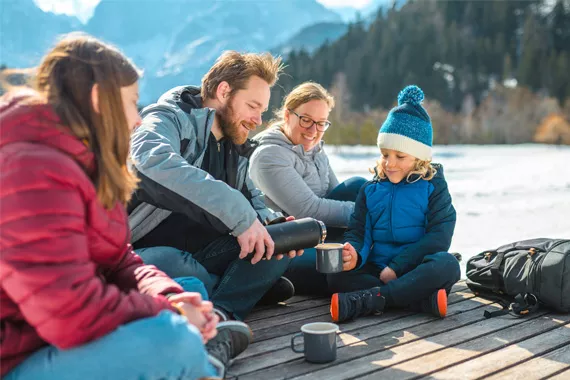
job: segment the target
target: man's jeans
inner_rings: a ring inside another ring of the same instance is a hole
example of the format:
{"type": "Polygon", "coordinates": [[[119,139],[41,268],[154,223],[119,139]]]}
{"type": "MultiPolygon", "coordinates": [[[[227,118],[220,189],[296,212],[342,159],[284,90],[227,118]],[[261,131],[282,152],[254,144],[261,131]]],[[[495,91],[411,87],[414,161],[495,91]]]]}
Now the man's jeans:
{"type": "Polygon", "coordinates": [[[197,283],[196,279],[203,284],[208,295],[212,294],[213,290],[219,279],[219,277],[210,273],[197,261],[190,254],[176,248],[163,246],[165,247],[159,247],[141,248],[134,250],[143,260],[145,264],[154,265],[176,281],[183,287],[185,291],[196,291],[204,294],[197,283]]]}
{"type": "Polygon", "coordinates": [[[285,272],[291,259],[285,258],[279,261],[275,259],[261,261],[254,265],[251,264],[249,259],[239,259],[240,247],[235,237],[229,235],[218,238],[204,248],[194,254],[168,247],[156,247],[140,249],[136,251],[142,258],[145,263],[155,265],[171,277],[196,277],[206,284],[210,298],[214,305],[232,314],[237,319],[243,320],[259,300],[285,272]],[[220,279],[216,284],[216,278],[220,279]]]}
{"type": "Polygon", "coordinates": [[[71,349],[60,350],[52,346],[42,348],[30,356],[7,374],[3,380],[88,380],[115,379],[130,380],[193,379],[217,376],[216,371],[210,363],[199,331],[187,322],[185,318],[169,311],[163,311],[156,316],[142,319],[120,326],[114,331],[96,340],[71,349]]]}
{"type": "Polygon", "coordinates": [[[457,259],[452,255],[446,252],[439,252],[425,257],[420,265],[396,279],[384,284],[379,280],[380,269],[371,264],[367,263],[361,269],[327,275],[330,293],[341,292],[348,292],[367,289],[378,286],[382,295],[386,298],[386,305],[394,307],[416,307],[423,300],[439,289],[445,289],[449,293],[452,287],[460,278],[460,268],[457,259]]]}
{"type": "MultiPolygon", "coordinates": [[[[315,295],[320,296],[330,295],[327,284],[326,275],[316,272],[316,250],[313,248],[305,250],[303,256],[293,259],[285,275],[294,285],[296,290],[296,294],[315,295]]],[[[325,198],[330,199],[354,202],[362,185],[366,182],[366,179],[359,177],[351,177],[342,183],[336,186],[325,198]]],[[[345,228],[328,228],[326,242],[342,242],[345,228]]]]}

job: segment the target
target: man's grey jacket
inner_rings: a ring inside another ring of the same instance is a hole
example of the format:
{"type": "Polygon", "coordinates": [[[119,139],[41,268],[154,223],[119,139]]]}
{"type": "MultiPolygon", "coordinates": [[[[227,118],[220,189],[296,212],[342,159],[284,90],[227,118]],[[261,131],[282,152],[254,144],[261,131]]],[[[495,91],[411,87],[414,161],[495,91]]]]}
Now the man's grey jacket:
{"type": "Polygon", "coordinates": [[[262,221],[272,217],[272,210],[266,208],[262,193],[255,188],[248,174],[248,156],[251,146],[234,146],[238,158],[227,163],[228,184],[215,179],[201,168],[215,115],[215,110],[203,106],[199,88],[191,86],[181,86],[173,89],[162,95],[158,102],[143,109],[141,115],[143,119],[142,125],[135,130],[131,139],[131,155],[135,171],[140,180],[139,186],[129,207],[129,223],[132,233],[133,243],[145,236],[174,212],[183,214],[197,225],[210,225],[221,234],[230,234],[238,236],[251,226],[258,215],[262,221]]]}

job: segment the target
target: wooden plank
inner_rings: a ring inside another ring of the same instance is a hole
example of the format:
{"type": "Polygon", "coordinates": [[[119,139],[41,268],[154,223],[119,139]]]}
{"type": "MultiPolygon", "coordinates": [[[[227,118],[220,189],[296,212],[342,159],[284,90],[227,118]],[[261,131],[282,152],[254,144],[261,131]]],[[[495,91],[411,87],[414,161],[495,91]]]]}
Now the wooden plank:
{"type": "MultiPolygon", "coordinates": [[[[372,345],[368,341],[370,354],[355,360],[311,373],[299,378],[311,378],[342,379],[366,375],[375,372],[367,378],[373,379],[381,376],[387,379],[398,378],[404,378],[408,375],[414,376],[425,371],[419,369],[431,366],[433,362],[437,362],[440,368],[453,361],[453,356],[450,357],[449,353],[455,354],[455,349],[450,347],[463,343],[466,345],[465,352],[474,352],[469,350],[473,342],[464,342],[493,333],[500,334],[506,331],[515,332],[519,334],[521,330],[528,336],[562,324],[558,322],[540,320],[536,322],[538,318],[534,315],[534,319],[524,320],[513,318],[496,318],[492,320],[483,320],[454,330],[448,331],[423,339],[400,345],[392,344],[388,351],[386,346],[372,345]],[[392,367],[404,362],[405,370],[399,367],[389,371],[392,367]],[[512,326],[526,324],[528,326],[512,328],[512,326]],[[345,368],[349,368],[350,374],[346,373],[345,368]],[[417,359],[408,364],[411,359],[417,359]],[[381,373],[377,372],[381,370],[386,370],[381,373]]],[[[484,337],[479,339],[497,344],[502,344],[484,337]]],[[[408,332],[404,331],[401,333],[405,336],[408,332]]],[[[570,316],[566,317],[570,320],[570,316]]]]}
{"type": "Polygon", "coordinates": [[[298,321],[304,321],[310,318],[317,317],[327,316],[330,322],[329,312],[330,306],[329,301],[324,305],[307,309],[301,309],[291,313],[279,315],[254,321],[248,324],[254,333],[254,336],[257,336],[257,331],[265,329],[275,329],[276,326],[280,326],[287,323],[292,323],[298,321]]]}
{"type": "MultiPolygon", "coordinates": [[[[482,307],[487,307],[490,301],[482,299],[472,299],[450,305],[448,317],[443,321],[437,319],[427,314],[420,313],[392,320],[387,323],[376,324],[365,327],[347,329],[345,324],[341,325],[342,332],[337,340],[339,349],[339,360],[346,361],[366,355],[368,351],[367,346],[372,345],[384,346],[390,343],[394,345],[394,335],[398,334],[400,330],[409,329],[409,333],[399,339],[398,344],[459,327],[484,319],[482,307]],[[342,350],[344,346],[350,346],[349,349],[342,350]]],[[[232,367],[232,373],[238,375],[266,368],[270,366],[276,366],[267,370],[263,370],[250,378],[278,378],[285,373],[291,376],[303,374],[325,366],[318,366],[305,362],[300,354],[293,353],[289,346],[290,335],[287,337],[278,351],[260,352],[253,357],[238,360],[232,367]]],[[[393,313],[385,313],[389,315],[393,313]]]]}
{"type": "MultiPolygon", "coordinates": [[[[330,304],[330,298],[326,297],[306,296],[295,296],[285,302],[277,305],[270,306],[256,307],[245,321],[250,325],[255,321],[266,318],[275,317],[281,315],[288,314],[311,308],[330,304]]],[[[464,281],[456,283],[452,288],[451,293],[462,292],[470,292],[464,281]]]]}
{"type": "MultiPolygon", "coordinates": [[[[268,327],[257,329],[255,329],[256,323],[252,323],[252,326],[255,330],[254,341],[257,342],[281,336],[289,335],[300,331],[300,327],[304,324],[314,322],[331,322],[331,319],[328,306],[326,306],[320,309],[322,313],[314,315],[314,313],[309,317],[303,318],[299,318],[299,314],[294,314],[293,316],[287,315],[282,316],[281,318],[275,317],[275,323],[268,327]],[[277,324],[280,328],[274,328],[277,324]]],[[[448,299],[448,303],[451,304],[475,297],[473,293],[468,291],[466,292],[459,292],[451,293],[448,299]]],[[[368,326],[369,325],[378,323],[382,319],[379,317],[370,317],[372,318],[359,319],[359,323],[363,323],[368,326]]],[[[413,314],[416,312],[406,311],[405,315],[413,314]]],[[[261,323],[261,321],[257,321],[257,323],[261,323]]],[[[383,314],[390,314],[391,312],[383,314]]],[[[349,323],[344,325],[351,325],[349,323]]]]}
{"type": "MultiPolygon", "coordinates": [[[[260,339],[259,332],[254,334],[254,341],[242,355],[240,355],[240,359],[244,359],[251,356],[255,356],[289,346],[290,338],[291,335],[300,331],[300,327],[305,323],[313,322],[317,321],[316,318],[308,318],[307,320],[303,320],[287,325],[279,324],[279,332],[273,332],[273,338],[267,339],[260,339]]],[[[352,322],[342,324],[341,330],[345,332],[354,331],[358,334],[358,330],[370,326],[374,326],[380,323],[388,322],[417,313],[403,310],[392,311],[382,314],[381,316],[362,318],[352,322]]],[[[456,310],[451,306],[462,301],[474,298],[473,292],[456,292],[449,295],[449,300],[450,310],[456,310]]],[[[321,317],[321,321],[331,322],[328,313],[327,313],[321,317]]],[[[478,299],[478,303],[491,304],[486,300],[478,299]]]]}
{"type": "MultiPolygon", "coordinates": [[[[480,362],[479,357],[491,352],[490,357],[500,365],[507,368],[507,364],[503,365],[503,358],[496,355],[495,351],[501,348],[547,332],[561,325],[570,321],[570,315],[563,321],[557,320],[548,315],[530,320],[526,320],[521,324],[495,330],[490,334],[484,331],[484,336],[451,347],[447,344],[447,348],[427,354],[409,361],[401,361],[397,364],[374,362],[374,364],[389,368],[380,368],[364,378],[372,379],[378,376],[386,376],[390,378],[395,375],[399,379],[410,379],[422,375],[432,374],[429,378],[436,378],[432,373],[451,367],[453,374],[449,377],[443,378],[459,378],[464,379],[477,378],[482,375],[492,373],[481,367],[487,365],[480,362]],[[463,362],[472,363],[469,369],[465,368],[463,362]],[[463,370],[453,370],[456,368],[463,368],[463,370]]],[[[488,326],[499,323],[498,319],[486,321],[488,326]]],[[[436,338],[432,337],[429,342],[437,342],[436,338]]],[[[508,321],[504,317],[502,321],[508,321]]]]}
{"type": "MultiPolygon", "coordinates": [[[[464,379],[475,379],[495,372],[503,368],[511,366],[530,358],[541,355],[553,349],[570,344],[570,325],[566,325],[521,341],[521,332],[514,329],[509,329],[510,334],[500,333],[493,337],[494,342],[488,342],[475,346],[471,344],[460,349],[472,351],[480,351],[494,343],[502,345],[513,342],[513,343],[506,347],[461,364],[436,373],[433,373],[429,376],[434,379],[458,379],[460,375],[464,379]]],[[[566,316],[566,321],[570,320],[570,316],[566,316]]]]}
{"type": "MultiPolygon", "coordinates": [[[[343,361],[367,355],[369,345],[377,345],[384,346],[389,344],[394,345],[394,334],[398,334],[401,329],[411,329],[409,334],[399,339],[398,344],[417,339],[423,336],[459,327],[477,320],[484,320],[482,305],[486,307],[487,300],[469,300],[449,306],[449,315],[445,322],[438,320],[434,323],[435,318],[426,314],[417,314],[383,323],[361,328],[357,328],[347,331],[342,324],[342,333],[340,334],[338,343],[339,347],[339,357],[343,361]],[[343,352],[342,347],[350,345],[350,349],[343,352]],[[379,336],[382,338],[371,339],[379,336]]],[[[289,347],[289,337],[286,337],[285,348],[276,351],[261,353],[244,361],[238,361],[232,368],[232,373],[241,374],[274,365],[278,366],[260,372],[258,378],[277,378],[284,373],[297,375],[309,372],[319,368],[312,364],[307,363],[302,359],[302,355],[293,353],[289,347]]]]}
{"type": "Polygon", "coordinates": [[[505,379],[514,380],[523,380],[538,379],[547,377],[569,369],[570,369],[570,343],[560,348],[547,353],[544,355],[527,361],[497,373],[495,375],[485,378],[485,380],[501,380],[505,379]]]}
{"type": "Polygon", "coordinates": [[[570,370],[567,370],[557,374],[547,378],[549,379],[547,380],[566,380],[570,379],[570,370]]]}
{"type": "Polygon", "coordinates": [[[317,299],[310,299],[293,303],[286,302],[270,307],[265,307],[262,309],[256,309],[246,318],[245,322],[251,325],[260,320],[267,318],[279,316],[288,314],[321,306],[330,304],[330,298],[319,298],[317,299]]]}

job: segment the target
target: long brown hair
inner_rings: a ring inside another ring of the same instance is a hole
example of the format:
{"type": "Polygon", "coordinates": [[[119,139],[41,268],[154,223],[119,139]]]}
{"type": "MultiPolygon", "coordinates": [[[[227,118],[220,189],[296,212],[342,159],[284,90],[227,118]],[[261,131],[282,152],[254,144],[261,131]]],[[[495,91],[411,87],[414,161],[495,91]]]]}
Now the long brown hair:
{"type": "Polygon", "coordinates": [[[128,169],[127,162],[129,155],[130,132],[124,112],[120,88],[136,83],[140,76],[140,71],[119,50],[88,35],[73,33],[63,38],[43,59],[37,70],[33,83],[40,96],[53,107],[65,126],[78,138],[85,141],[94,154],[96,162],[96,172],[92,179],[97,190],[97,196],[106,209],[111,209],[118,202],[126,204],[129,200],[138,180],[128,169]],[[94,84],[98,84],[98,98],[99,112],[94,111],[91,95],[94,84]]]}

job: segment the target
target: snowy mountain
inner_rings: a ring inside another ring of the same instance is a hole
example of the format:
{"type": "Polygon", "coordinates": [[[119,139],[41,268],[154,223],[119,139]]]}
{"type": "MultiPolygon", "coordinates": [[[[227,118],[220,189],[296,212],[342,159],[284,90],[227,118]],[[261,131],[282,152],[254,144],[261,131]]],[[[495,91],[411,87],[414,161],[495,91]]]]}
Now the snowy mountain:
{"type": "Polygon", "coordinates": [[[146,72],[141,85],[141,103],[145,104],[155,100],[163,92],[173,86],[184,84],[198,84],[202,76],[223,50],[233,49],[243,51],[264,51],[280,45],[304,27],[323,22],[341,22],[341,17],[314,0],[294,0],[280,1],[250,0],[246,1],[218,0],[213,1],[193,0],[162,1],[158,0],[130,1],[103,0],[98,4],[92,17],[86,25],[81,25],[77,19],[43,12],[30,0],[2,0],[2,39],[0,62],[12,67],[33,66],[53,42],[57,35],[74,30],[83,30],[118,46],[146,72]]]}
{"type": "Polygon", "coordinates": [[[332,42],[338,39],[348,31],[348,24],[341,22],[323,22],[317,24],[311,25],[304,28],[298,32],[284,43],[276,47],[271,50],[273,53],[285,56],[295,49],[297,51],[302,49],[312,53],[315,50],[326,42],[332,42]]]}
{"type": "Polygon", "coordinates": [[[57,35],[71,31],[79,27],[81,23],[77,18],[45,12],[38,8],[32,0],[0,0],[0,64],[6,64],[10,67],[30,67],[38,64],[39,60],[48,49],[52,46],[57,35]]]}

